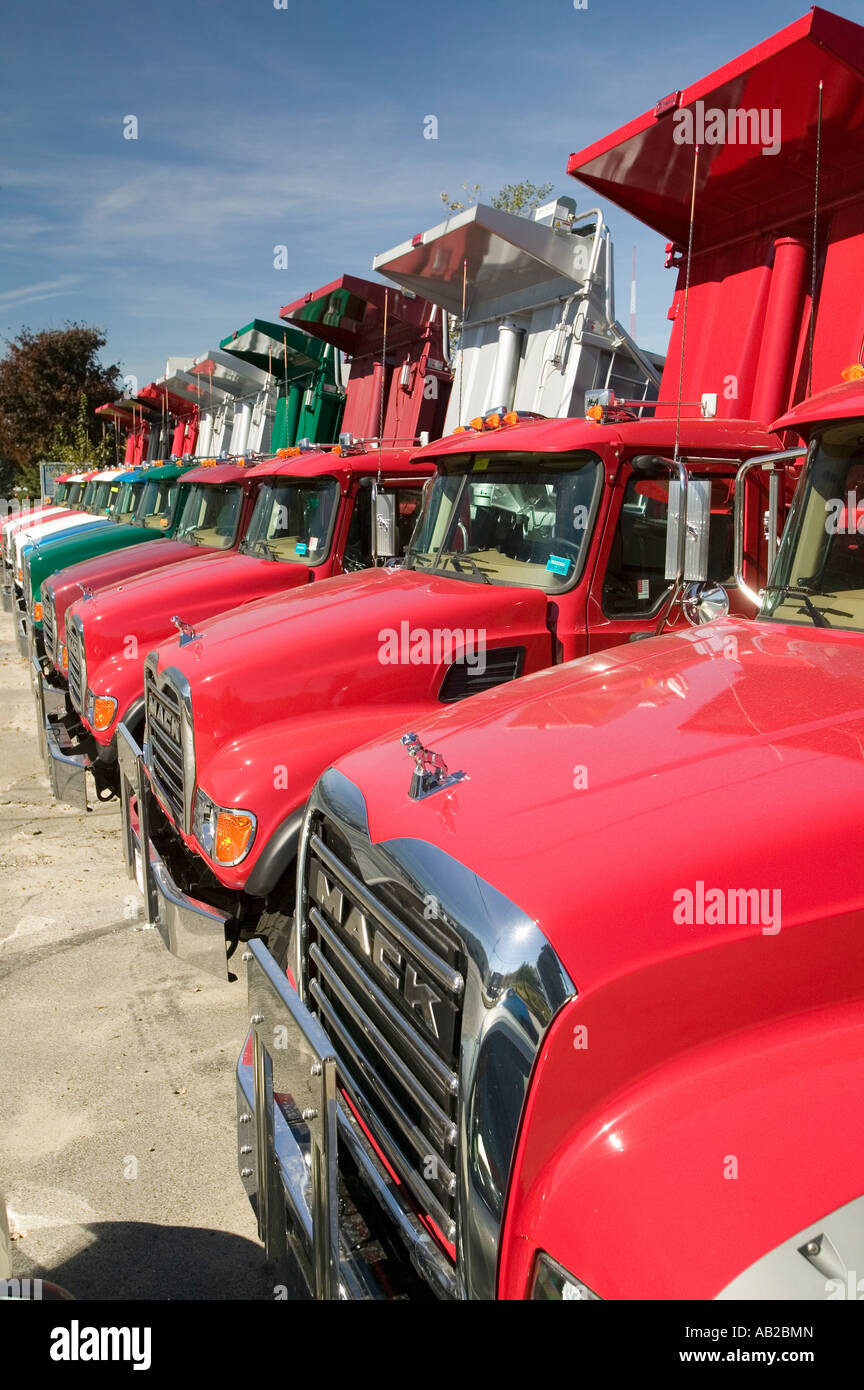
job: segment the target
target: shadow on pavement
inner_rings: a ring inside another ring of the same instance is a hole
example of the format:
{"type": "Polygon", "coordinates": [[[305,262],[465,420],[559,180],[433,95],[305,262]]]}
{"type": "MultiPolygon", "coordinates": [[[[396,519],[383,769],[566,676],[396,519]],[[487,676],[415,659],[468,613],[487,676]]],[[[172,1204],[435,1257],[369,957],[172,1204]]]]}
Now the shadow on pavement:
{"type": "Polygon", "coordinates": [[[275,1279],[259,1245],[243,1237],[214,1229],[157,1225],[148,1223],[94,1223],[83,1228],[90,1233],[91,1243],[45,1273],[46,1277],[68,1289],[77,1300],[273,1300],[275,1279]]]}

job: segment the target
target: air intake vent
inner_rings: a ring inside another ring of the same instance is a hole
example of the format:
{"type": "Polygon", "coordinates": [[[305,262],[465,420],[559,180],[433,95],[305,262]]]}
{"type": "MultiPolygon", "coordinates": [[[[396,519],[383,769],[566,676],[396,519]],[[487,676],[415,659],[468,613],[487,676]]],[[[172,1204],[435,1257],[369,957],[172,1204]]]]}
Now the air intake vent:
{"type": "Polygon", "coordinates": [[[514,679],[521,674],[524,662],[525,649],[520,646],[488,650],[478,653],[470,664],[463,660],[454,661],[449,667],[439,694],[439,701],[443,703],[455,702],[514,679]]]}

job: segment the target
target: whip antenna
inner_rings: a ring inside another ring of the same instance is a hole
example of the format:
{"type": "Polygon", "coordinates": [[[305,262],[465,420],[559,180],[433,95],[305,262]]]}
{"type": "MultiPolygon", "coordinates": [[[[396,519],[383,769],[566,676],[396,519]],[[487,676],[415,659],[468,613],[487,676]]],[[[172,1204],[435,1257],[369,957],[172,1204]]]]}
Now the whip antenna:
{"type": "Polygon", "coordinates": [[[823,83],[820,79],[818,90],[817,134],[814,197],[812,251],[810,319],[809,328],[808,397],[812,393],[812,379],[814,348],[816,287],[817,273],[817,245],[819,190],[821,159],[822,114],[823,102],[823,83]]]}
{"type": "Polygon", "coordinates": [[[467,294],[467,258],[463,258],[462,299],[459,341],[459,385],[458,418],[460,425],[462,421],[462,400],[464,352],[464,329],[467,294]]]}

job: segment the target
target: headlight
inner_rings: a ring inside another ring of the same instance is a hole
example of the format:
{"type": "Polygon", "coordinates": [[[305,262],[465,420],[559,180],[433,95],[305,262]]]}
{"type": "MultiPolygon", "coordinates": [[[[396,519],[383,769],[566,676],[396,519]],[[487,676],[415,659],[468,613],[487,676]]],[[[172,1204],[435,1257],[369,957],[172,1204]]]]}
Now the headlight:
{"type": "Polygon", "coordinates": [[[257,818],[249,811],[223,808],[215,804],[202,790],[197,789],[193,811],[192,833],[206,853],[214,862],[226,866],[232,866],[242,861],[251,847],[257,827],[257,818]]]}
{"type": "Polygon", "coordinates": [[[114,697],[96,696],[93,691],[88,689],[86,700],[86,717],[88,722],[95,731],[103,731],[109,728],[115,716],[117,709],[117,701],[114,697]]]}
{"type": "Polygon", "coordinates": [[[530,1296],[532,1300],[563,1301],[600,1301],[599,1296],[585,1284],[573,1276],[560,1265],[543,1252],[538,1251],[530,1296]]]}

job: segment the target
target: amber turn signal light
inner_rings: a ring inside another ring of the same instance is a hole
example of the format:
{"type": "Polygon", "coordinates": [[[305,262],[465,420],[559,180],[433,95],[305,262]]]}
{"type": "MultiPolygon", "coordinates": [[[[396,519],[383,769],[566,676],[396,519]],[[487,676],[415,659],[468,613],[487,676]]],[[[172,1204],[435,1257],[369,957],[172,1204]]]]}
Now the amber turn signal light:
{"type": "Polygon", "coordinates": [[[234,864],[243,857],[249,844],[255,826],[253,816],[240,812],[223,811],[219,813],[217,820],[214,847],[214,860],[224,864],[234,864]]]}
{"type": "Polygon", "coordinates": [[[34,604],[33,617],[35,622],[41,622],[43,615],[43,607],[40,601],[34,604]]]}
{"type": "Polygon", "coordinates": [[[117,706],[117,701],[112,697],[96,697],[93,705],[92,724],[95,731],[105,731],[113,721],[117,706]]]}
{"type": "Polygon", "coordinates": [[[850,382],[864,378],[864,366],[860,363],[855,363],[846,367],[841,373],[841,378],[845,381],[850,382]]]}

